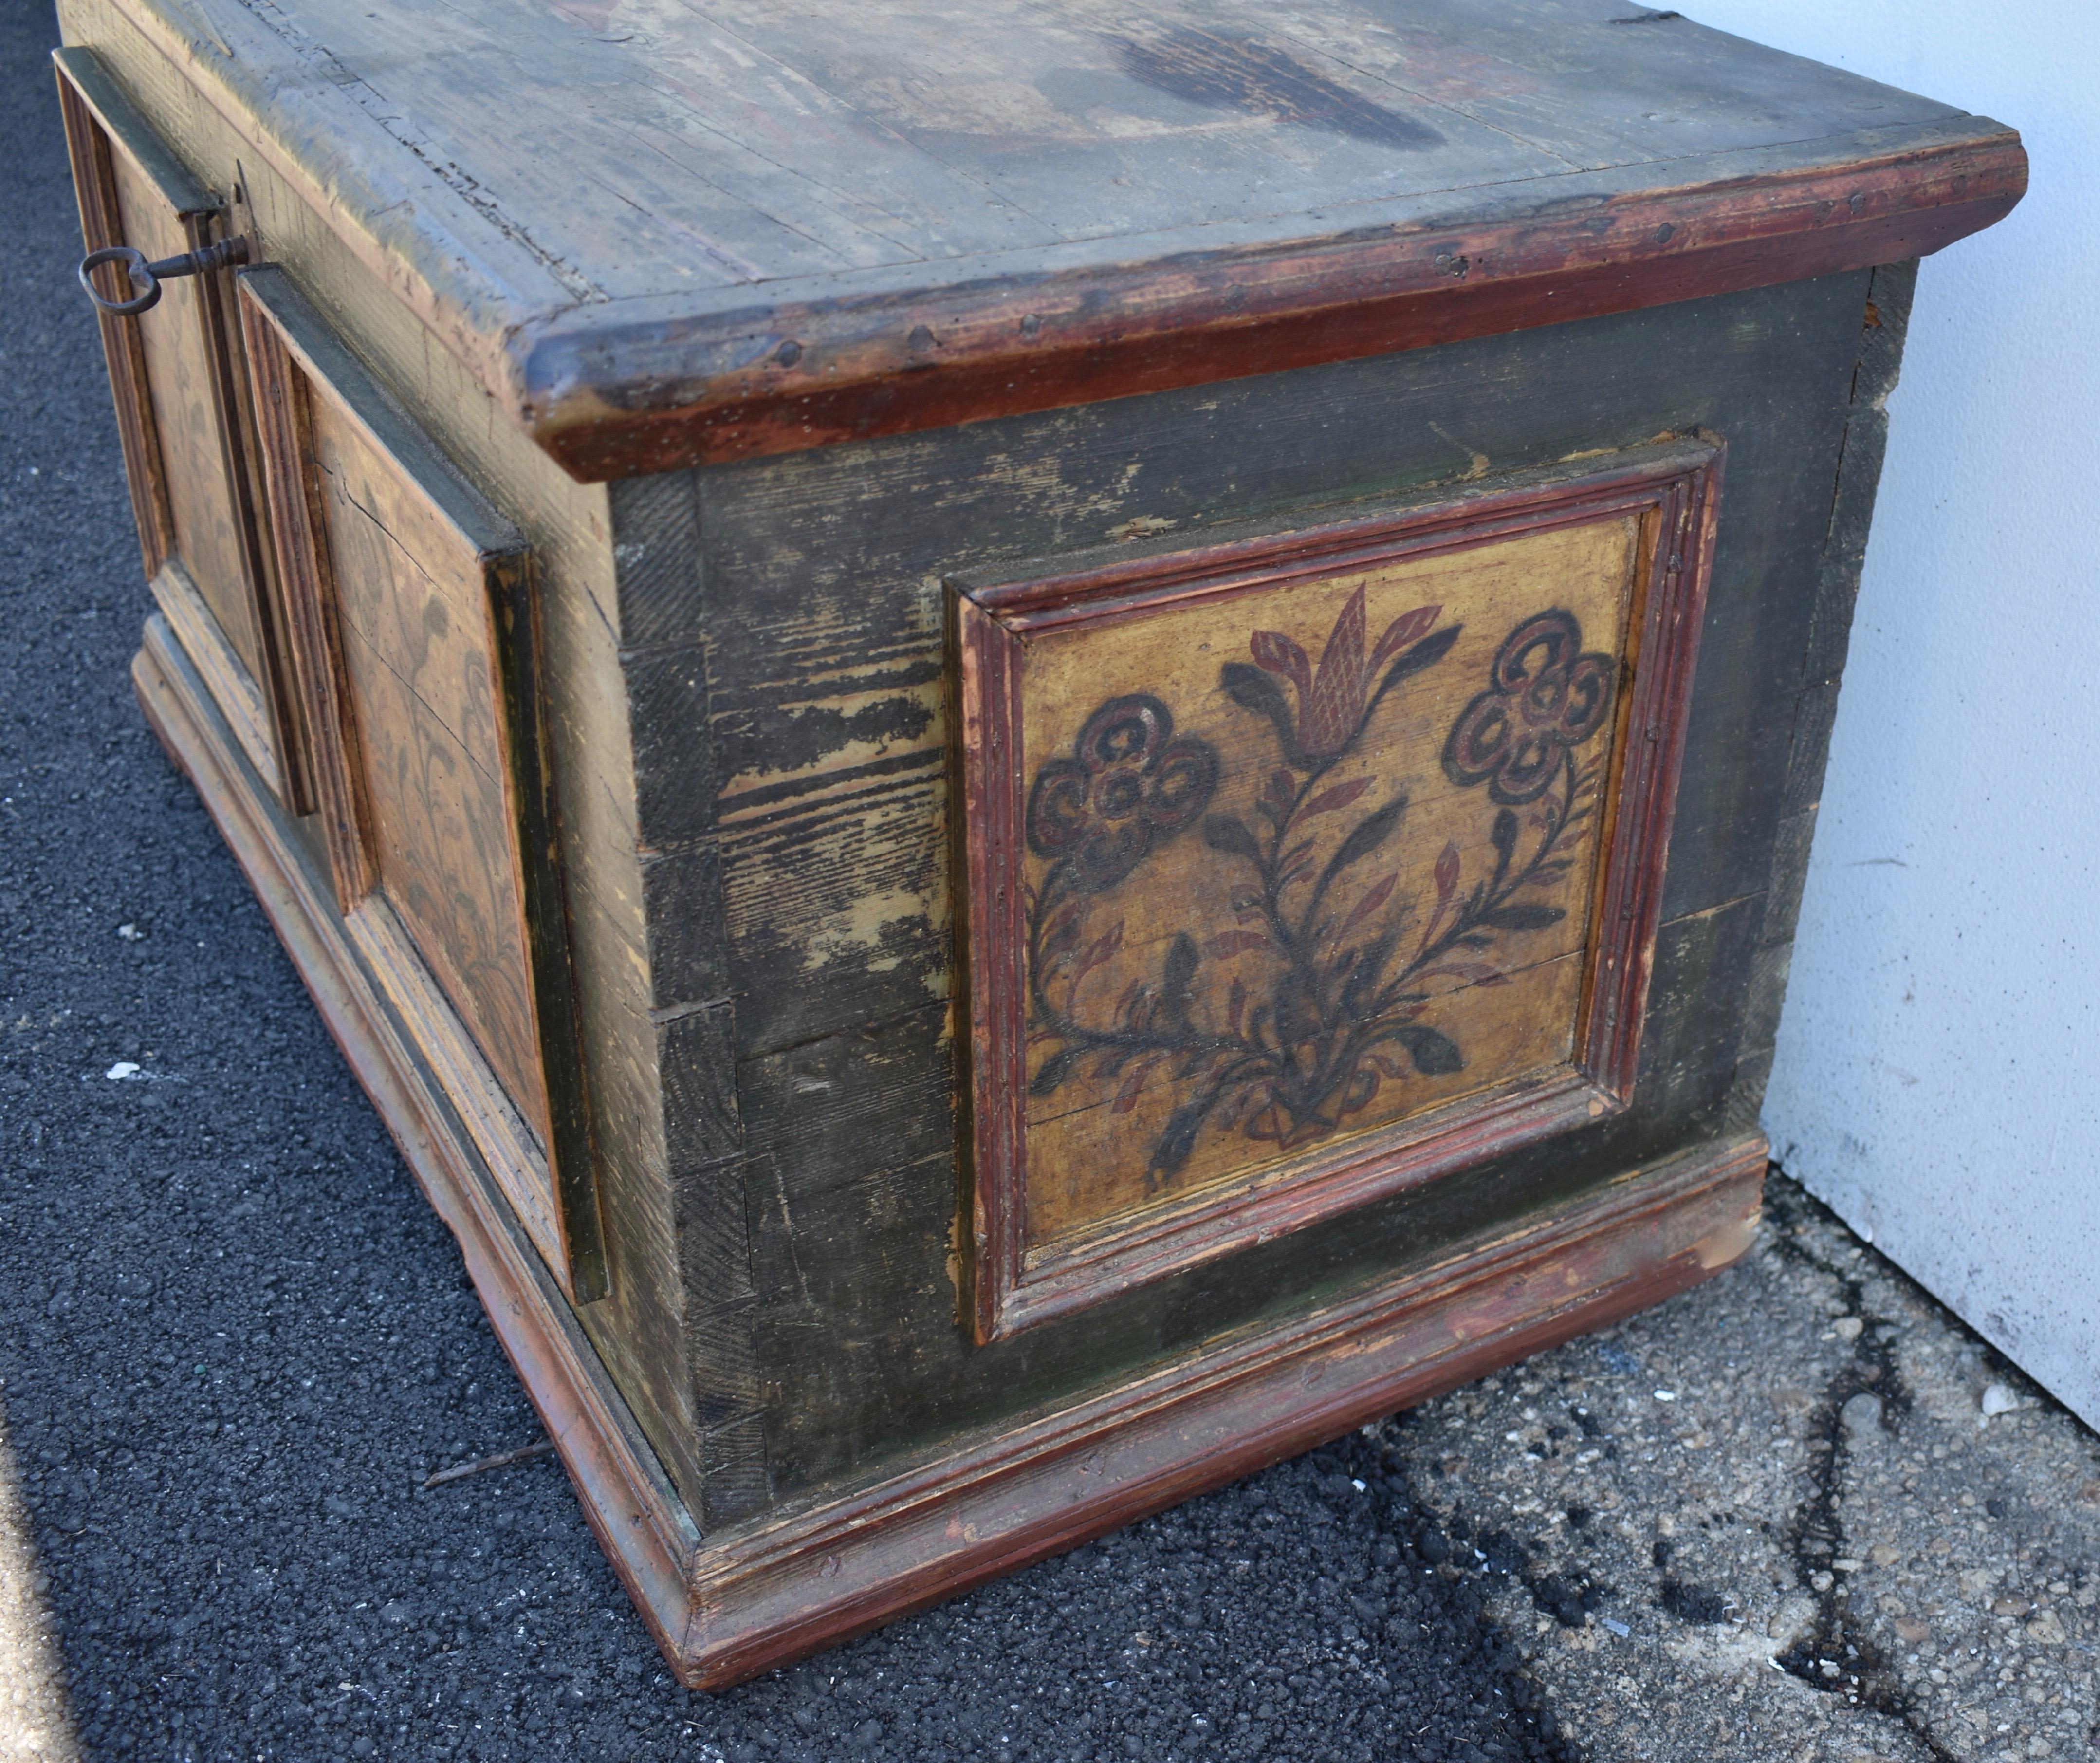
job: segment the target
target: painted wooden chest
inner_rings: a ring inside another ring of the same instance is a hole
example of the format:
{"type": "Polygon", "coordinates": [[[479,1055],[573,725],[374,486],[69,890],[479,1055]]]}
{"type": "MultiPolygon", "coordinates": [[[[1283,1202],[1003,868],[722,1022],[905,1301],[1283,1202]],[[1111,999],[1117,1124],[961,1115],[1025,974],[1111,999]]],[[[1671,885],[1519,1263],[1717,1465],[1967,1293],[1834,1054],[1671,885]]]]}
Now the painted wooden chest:
{"type": "Polygon", "coordinates": [[[145,712],[210,807],[465,1261],[607,1551],[686,1680],[720,1686],[1075,1541],[1688,1286],[1745,1247],[1767,1158],[1756,1125],[1916,261],[2009,210],[2026,163],[2005,126],[1617,0],[1308,0],[1305,5],[484,0],[435,10],[395,0],[64,0],[60,79],[88,246],[121,431],[154,610],[135,670],[145,712]]]}

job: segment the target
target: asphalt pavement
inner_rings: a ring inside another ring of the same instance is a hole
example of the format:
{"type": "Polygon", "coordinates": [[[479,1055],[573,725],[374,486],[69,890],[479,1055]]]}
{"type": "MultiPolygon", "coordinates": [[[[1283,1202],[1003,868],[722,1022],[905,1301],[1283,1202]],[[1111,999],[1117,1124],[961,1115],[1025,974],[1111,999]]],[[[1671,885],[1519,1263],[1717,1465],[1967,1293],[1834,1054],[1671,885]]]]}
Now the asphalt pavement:
{"type": "Polygon", "coordinates": [[[344,1067],[207,816],[143,725],[126,672],[150,599],[142,583],[94,320],[72,276],[80,246],[46,54],[56,33],[42,4],[0,11],[0,1759],[577,1758],[1022,1760],[1269,1758],[1295,1763],[1645,1757],[1990,1759],[2092,1754],[2100,1447],[1798,1191],[1776,1184],[1773,1220],[1745,1265],[1661,1309],[807,1663],[715,1697],[673,1685],[584,1524],[558,1464],[545,1454],[423,1491],[433,1471],[532,1445],[540,1434],[443,1232],[344,1067]]]}
{"type": "Polygon", "coordinates": [[[1256,1731],[1264,1755],[1308,1758],[1569,1756],[1467,1587],[1415,1570],[1403,1471],[1369,1504],[1352,1484],[1367,1444],[1312,1457],[730,1695],[695,1696],[674,1686],[586,1529],[559,1465],[546,1456],[421,1491],[432,1471],[532,1443],[540,1434],[441,1228],[346,1071],[214,828],[143,723],[126,672],[150,599],[142,583],[93,316],[73,281],[80,243],[46,54],[55,32],[41,6],[15,5],[0,24],[0,138],[11,173],[0,195],[0,1399],[47,1643],[28,1699],[50,1708],[47,1743],[95,1757],[799,1757],[846,1752],[911,1759],[1251,1754],[1232,1737],[1256,1731]]]}

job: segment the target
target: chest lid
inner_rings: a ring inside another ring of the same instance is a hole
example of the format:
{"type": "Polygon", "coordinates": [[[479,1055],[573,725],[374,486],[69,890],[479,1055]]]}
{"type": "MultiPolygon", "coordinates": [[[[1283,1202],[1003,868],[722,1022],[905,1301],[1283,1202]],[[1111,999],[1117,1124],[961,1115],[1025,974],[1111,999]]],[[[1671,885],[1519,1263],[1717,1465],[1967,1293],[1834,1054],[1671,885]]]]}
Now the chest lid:
{"type": "Polygon", "coordinates": [[[2025,155],[2002,124],[1618,0],[470,0],[436,9],[411,1],[119,0],[574,476],[593,480],[1246,375],[1895,261],[1934,250],[2004,214],[2025,188],[2025,155]]]}

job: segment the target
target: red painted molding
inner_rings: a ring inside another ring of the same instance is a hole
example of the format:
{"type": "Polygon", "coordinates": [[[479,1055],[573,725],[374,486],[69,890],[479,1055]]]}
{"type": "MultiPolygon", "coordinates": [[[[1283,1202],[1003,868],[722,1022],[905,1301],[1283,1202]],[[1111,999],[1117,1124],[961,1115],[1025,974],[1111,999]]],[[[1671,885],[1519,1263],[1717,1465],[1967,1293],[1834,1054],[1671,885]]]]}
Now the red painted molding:
{"type": "Polygon", "coordinates": [[[1440,1261],[1271,1330],[1176,1360],[1149,1376],[1018,1425],[965,1439],[924,1465],[715,1540],[695,1575],[695,1618],[682,1648],[687,1682],[722,1688],[1051,1555],[1663,1300],[1718,1272],[1749,1248],[1758,1216],[1767,1147],[1755,1136],[1700,1149],[1658,1169],[1628,1176],[1585,1200],[1462,1246],[1440,1261]]]}
{"type": "Polygon", "coordinates": [[[1722,450],[1704,441],[1649,449],[1579,476],[1500,489],[1380,517],[997,585],[957,585],[955,603],[963,930],[958,939],[969,1005],[968,1049],[971,1164],[970,1323],[986,1342],[1560,1134],[1623,1109],[1633,1089],[1710,557],[1722,450]],[[1634,687],[1620,695],[1589,946],[1590,955],[1572,1069],[1520,1079],[1240,1182],[1226,1183],[1068,1241],[1030,1248],[1026,1162],[1027,985],[1021,678],[1026,636],[1071,624],[1103,625],[1410,559],[1460,552],[1522,533],[1628,513],[1641,519],[1643,551],[1629,653],[1634,687]]]}

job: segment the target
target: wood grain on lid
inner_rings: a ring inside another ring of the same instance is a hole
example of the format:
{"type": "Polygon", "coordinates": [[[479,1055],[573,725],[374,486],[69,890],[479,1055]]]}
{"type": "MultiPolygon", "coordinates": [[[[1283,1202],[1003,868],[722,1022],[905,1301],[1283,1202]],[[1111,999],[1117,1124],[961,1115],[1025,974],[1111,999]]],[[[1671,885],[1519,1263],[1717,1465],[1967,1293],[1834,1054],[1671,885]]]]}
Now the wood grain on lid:
{"type": "Polygon", "coordinates": [[[1243,0],[984,0],[850,6],[840,0],[487,0],[437,10],[394,0],[341,9],[319,0],[124,0],[148,32],[324,212],[558,460],[586,479],[759,454],[1401,347],[1917,255],[1998,218],[2024,188],[2025,159],[2012,131],[1939,104],[1617,0],[1311,0],[1283,12],[1243,0]]]}

